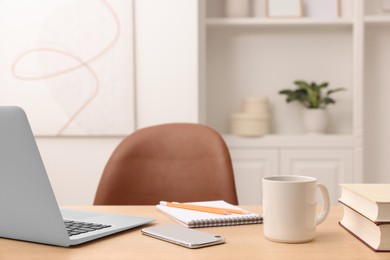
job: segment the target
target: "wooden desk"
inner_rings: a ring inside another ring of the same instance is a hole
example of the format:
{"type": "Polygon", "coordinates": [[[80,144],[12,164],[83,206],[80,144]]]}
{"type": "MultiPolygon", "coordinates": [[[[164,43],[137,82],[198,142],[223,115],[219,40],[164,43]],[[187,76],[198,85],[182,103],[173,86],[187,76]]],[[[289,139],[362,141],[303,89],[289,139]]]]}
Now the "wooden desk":
{"type": "MultiPolygon", "coordinates": [[[[342,215],[342,207],[333,207],[327,220],[318,226],[316,239],[311,242],[302,244],[284,244],[268,241],[263,234],[263,228],[262,224],[239,226],[207,228],[198,229],[226,237],[226,243],[221,245],[198,249],[188,249],[142,235],[139,228],[127,231],[75,247],[65,248],[4,239],[0,239],[0,259],[73,259],[84,259],[88,260],[103,259],[211,259],[275,259],[324,259],[328,260],[351,259],[390,259],[390,253],[375,253],[339,226],[338,222],[342,215]]],[[[90,207],[72,207],[85,210],[106,211],[116,213],[135,215],[141,215],[155,218],[157,220],[151,225],[174,223],[176,222],[159,212],[154,206],[100,206],[90,207]]],[[[253,206],[243,206],[247,209],[260,214],[262,208],[253,206]]]]}

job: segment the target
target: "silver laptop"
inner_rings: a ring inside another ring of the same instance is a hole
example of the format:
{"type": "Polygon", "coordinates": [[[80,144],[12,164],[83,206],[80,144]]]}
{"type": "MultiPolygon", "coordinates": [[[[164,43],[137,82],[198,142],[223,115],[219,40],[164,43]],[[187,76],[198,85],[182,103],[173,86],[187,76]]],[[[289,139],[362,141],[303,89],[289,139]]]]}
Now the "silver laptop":
{"type": "Polygon", "coordinates": [[[82,243],[145,224],[154,220],[147,217],[109,214],[96,212],[87,212],[71,210],[60,210],[57,203],[41,158],[25,112],[20,107],[0,107],[0,237],[56,245],[65,247],[82,243]]]}

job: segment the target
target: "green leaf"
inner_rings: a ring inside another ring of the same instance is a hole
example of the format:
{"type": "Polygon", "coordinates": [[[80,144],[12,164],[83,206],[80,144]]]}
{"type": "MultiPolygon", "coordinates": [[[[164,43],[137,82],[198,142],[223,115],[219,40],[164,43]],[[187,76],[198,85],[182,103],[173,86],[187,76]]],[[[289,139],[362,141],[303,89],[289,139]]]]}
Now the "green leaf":
{"type": "Polygon", "coordinates": [[[326,105],[331,104],[335,104],[336,103],[335,100],[334,100],[331,98],[327,97],[323,99],[322,102],[322,103],[326,105]]]}
{"type": "Polygon", "coordinates": [[[298,80],[299,81],[295,81],[294,84],[303,89],[307,89],[306,90],[310,89],[310,87],[308,83],[304,81],[298,80]]]}
{"type": "Polygon", "coordinates": [[[333,93],[345,90],[345,88],[338,88],[330,90],[327,91],[327,95],[329,95],[333,93]]]}
{"type": "Polygon", "coordinates": [[[288,90],[286,89],[284,90],[279,91],[279,94],[284,94],[289,95],[294,92],[292,90],[288,90]]]}
{"type": "Polygon", "coordinates": [[[319,88],[320,89],[328,87],[329,83],[328,85],[328,82],[324,82],[322,83],[318,86],[319,88]]]}

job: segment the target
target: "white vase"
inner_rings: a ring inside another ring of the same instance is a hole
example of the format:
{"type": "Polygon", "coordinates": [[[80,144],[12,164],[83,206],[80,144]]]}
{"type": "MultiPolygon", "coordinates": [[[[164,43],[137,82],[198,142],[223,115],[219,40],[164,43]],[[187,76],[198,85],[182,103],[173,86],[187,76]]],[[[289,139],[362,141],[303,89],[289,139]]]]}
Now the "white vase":
{"type": "Polygon", "coordinates": [[[303,115],[303,121],[305,129],[307,134],[324,134],[328,125],[329,119],[328,111],[325,109],[315,109],[311,108],[313,109],[305,109],[303,115]]]}
{"type": "Polygon", "coordinates": [[[250,1],[248,0],[225,0],[225,16],[228,17],[249,17],[250,15],[250,1]]]}

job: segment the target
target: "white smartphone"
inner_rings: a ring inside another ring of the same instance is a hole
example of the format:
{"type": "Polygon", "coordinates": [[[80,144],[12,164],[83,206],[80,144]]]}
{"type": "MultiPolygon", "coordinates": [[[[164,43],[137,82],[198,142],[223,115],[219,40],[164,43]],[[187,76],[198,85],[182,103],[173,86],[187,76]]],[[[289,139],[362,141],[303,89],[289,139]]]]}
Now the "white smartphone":
{"type": "Polygon", "coordinates": [[[149,236],[169,242],[182,246],[189,248],[199,248],[224,243],[225,239],[222,237],[213,235],[209,233],[188,228],[175,224],[171,224],[169,225],[155,226],[147,228],[141,230],[142,234],[149,236]]]}

